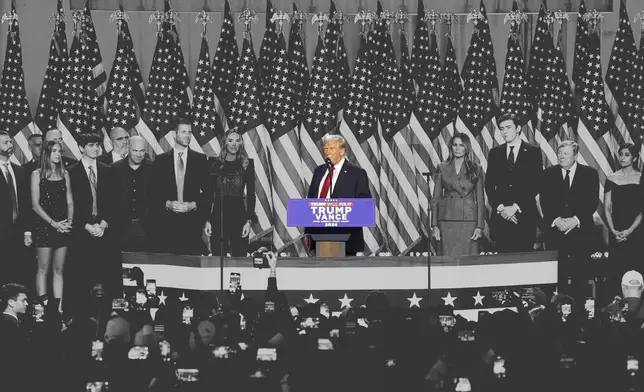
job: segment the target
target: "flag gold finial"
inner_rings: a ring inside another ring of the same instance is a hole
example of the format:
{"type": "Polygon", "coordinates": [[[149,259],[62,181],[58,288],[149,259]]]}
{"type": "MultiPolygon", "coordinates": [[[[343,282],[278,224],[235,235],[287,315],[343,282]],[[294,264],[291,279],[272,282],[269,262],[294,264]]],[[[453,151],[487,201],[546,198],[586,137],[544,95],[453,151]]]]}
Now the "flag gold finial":
{"type": "Polygon", "coordinates": [[[4,13],[1,20],[3,24],[8,21],[9,22],[9,26],[8,30],[9,32],[12,36],[13,37],[15,33],[13,30],[14,21],[19,22],[19,17],[15,10],[11,10],[5,13],[4,13]]]}
{"type": "Polygon", "coordinates": [[[599,25],[604,16],[599,12],[595,9],[586,12],[583,16],[583,20],[588,23],[588,34],[595,34],[599,35],[599,25]]]}
{"type": "Polygon", "coordinates": [[[527,21],[527,16],[522,12],[517,10],[506,14],[504,18],[504,24],[510,23],[510,36],[515,40],[520,40],[520,28],[522,23],[527,21]]]}
{"type": "Polygon", "coordinates": [[[644,33],[644,10],[642,10],[635,15],[634,20],[635,23],[639,21],[640,23],[640,28],[644,33]]]}
{"type": "Polygon", "coordinates": [[[387,10],[383,10],[380,16],[376,16],[379,21],[384,21],[387,29],[388,31],[393,20],[394,19],[394,15],[391,11],[387,10]]]}
{"type": "Polygon", "coordinates": [[[49,23],[55,22],[54,23],[54,33],[58,33],[59,23],[59,22],[63,22],[66,18],[66,16],[63,11],[62,9],[58,10],[49,16],[49,23]]]}
{"type": "Polygon", "coordinates": [[[336,10],[333,16],[331,17],[332,21],[338,24],[340,35],[343,35],[343,26],[345,22],[349,22],[350,19],[348,17],[344,11],[340,10],[336,10]]]}
{"type": "Polygon", "coordinates": [[[432,8],[431,10],[426,12],[422,19],[423,22],[429,22],[430,24],[430,33],[435,35],[436,33],[436,26],[440,19],[441,19],[441,15],[434,10],[432,8]]]}
{"type": "Polygon", "coordinates": [[[197,14],[195,20],[195,24],[197,23],[201,23],[202,27],[201,37],[207,39],[207,25],[208,23],[212,23],[212,18],[210,14],[204,10],[201,11],[201,12],[197,14]]]}
{"type": "Polygon", "coordinates": [[[129,22],[129,16],[126,12],[119,10],[117,10],[111,14],[110,19],[109,18],[110,23],[116,23],[117,25],[117,31],[120,32],[122,28],[123,21],[129,22]]]}
{"type": "Polygon", "coordinates": [[[570,17],[568,13],[560,10],[557,11],[551,14],[553,16],[551,16],[558,25],[559,28],[557,36],[557,48],[560,48],[563,41],[563,25],[564,21],[568,21],[570,17]]]}
{"type": "Polygon", "coordinates": [[[458,23],[458,20],[455,14],[450,12],[448,12],[440,14],[440,18],[443,24],[447,25],[448,29],[446,36],[451,38],[452,40],[454,39],[453,30],[452,28],[454,24],[458,23]]]}
{"type": "Polygon", "coordinates": [[[277,22],[276,27],[277,25],[277,33],[279,34],[283,33],[283,29],[285,21],[290,21],[290,17],[286,12],[279,10],[278,10],[273,13],[273,15],[270,20],[271,23],[277,22]]]}
{"type": "Polygon", "coordinates": [[[398,10],[394,15],[394,23],[395,23],[401,26],[400,27],[399,32],[407,37],[407,33],[404,28],[405,23],[407,23],[411,21],[410,17],[408,12],[406,12],[403,10],[398,10]]]}
{"type": "Polygon", "coordinates": [[[294,11],[291,16],[291,19],[294,21],[292,22],[298,24],[300,28],[308,19],[308,14],[302,11],[294,11]]]}
{"type": "Polygon", "coordinates": [[[157,35],[161,36],[161,27],[164,21],[164,13],[159,10],[157,10],[150,15],[149,19],[149,23],[155,23],[157,26],[157,35]]]}
{"type": "Polygon", "coordinates": [[[363,10],[358,12],[355,16],[354,23],[361,23],[361,34],[365,36],[371,26],[371,25],[377,18],[376,14],[372,11],[367,10],[367,11],[363,10]]]}
{"type": "Polygon", "coordinates": [[[250,33],[252,28],[252,23],[257,23],[258,21],[258,16],[255,10],[249,9],[247,8],[242,11],[238,17],[238,22],[240,22],[244,23],[245,31],[245,33],[250,33]]]}
{"type": "Polygon", "coordinates": [[[311,23],[313,24],[317,24],[317,28],[318,34],[319,35],[323,34],[324,30],[324,24],[330,22],[329,15],[326,13],[320,12],[318,12],[313,15],[311,23]]]}
{"type": "Polygon", "coordinates": [[[80,40],[84,41],[85,38],[84,27],[83,25],[87,19],[82,9],[72,10],[72,19],[74,26],[74,33],[80,40]]]}

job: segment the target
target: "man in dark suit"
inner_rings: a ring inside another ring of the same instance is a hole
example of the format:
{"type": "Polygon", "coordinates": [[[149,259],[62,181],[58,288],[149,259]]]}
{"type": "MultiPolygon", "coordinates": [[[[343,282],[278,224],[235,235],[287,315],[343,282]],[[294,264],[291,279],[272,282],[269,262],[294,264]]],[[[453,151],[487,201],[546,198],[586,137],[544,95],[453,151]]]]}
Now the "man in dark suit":
{"type": "Polygon", "coordinates": [[[577,163],[578,145],[575,141],[564,141],[557,147],[557,152],[559,164],[545,170],[540,190],[540,202],[544,219],[546,249],[559,251],[559,284],[566,286],[569,282],[577,286],[583,283],[584,276],[588,276],[590,267],[588,264],[591,248],[587,243],[592,237],[594,225],[593,215],[598,206],[599,185],[598,174],[596,169],[577,163]]]}
{"type": "Polygon", "coordinates": [[[521,129],[519,125],[517,116],[513,114],[503,114],[498,119],[499,129],[506,143],[492,149],[488,156],[488,166],[485,182],[485,188],[492,211],[490,222],[491,237],[496,244],[497,252],[528,252],[533,251],[534,242],[538,218],[535,198],[537,194],[539,181],[542,173],[542,159],[540,149],[521,140],[520,135],[521,129]]]}
{"type": "Polygon", "coordinates": [[[151,207],[156,221],[155,229],[158,242],[157,246],[159,251],[180,254],[203,254],[206,250],[201,234],[205,223],[209,216],[212,197],[212,191],[208,175],[209,170],[206,155],[190,150],[189,146],[192,136],[191,120],[181,118],[172,126],[175,133],[175,145],[173,149],[157,156],[153,165],[152,176],[152,203],[151,207]]]}
{"type": "MultiPolygon", "coordinates": [[[[325,135],[323,139],[323,155],[330,160],[332,166],[321,165],[316,168],[308,191],[307,198],[371,198],[367,174],[365,170],[349,162],[346,158],[346,141],[341,135],[325,135]]],[[[304,237],[305,246],[310,249],[314,247],[314,243],[308,234],[350,234],[346,247],[346,255],[353,255],[364,250],[363,228],[306,228],[305,233],[308,235],[304,237]]]]}
{"type": "Polygon", "coordinates": [[[82,280],[77,288],[81,290],[80,296],[88,294],[90,288],[97,284],[101,284],[107,289],[117,293],[121,283],[120,274],[120,260],[117,256],[112,241],[112,230],[110,224],[113,218],[112,211],[112,187],[111,171],[110,167],[97,161],[98,154],[100,150],[101,138],[98,134],[88,133],[77,136],[77,141],[82,153],[82,157],[80,161],[69,169],[74,206],[73,230],[75,234],[74,254],[78,269],[76,278],[82,280]]]}
{"type": "Polygon", "coordinates": [[[120,127],[114,127],[110,132],[110,139],[113,147],[112,151],[102,154],[98,159],[98,161],[109,165],[124,159],[127,157],[129,150],[129,146],[130,136],[124,128],[120,127]]]}
{"type": "Polygon", "coordinates": [[[25,380],[22,376],[27,375],[28,363],[28,343],[27,336],[21,327],[21,322],[19,318],[23,316],[26,312],[28,304],[27,297],[27,290],[24,286],[13,283],[9,283],[0,287],[0,308],[3,312],[0,322],[0,347],[2,347],[3,356],[2,366],[0,366],[0,376],[4,380],[12,380],[11,383],[17,383],[21,385],[21,389],[25,387],[25,380]]]}
{"type": "Polygon", "coordinates": [[[0,284],[12,282],[22,282],[26,279],[23,259],[25,255],[25,246],[31,245],[31,234],[28,230],[27,219],[31,210],[31,205],[26,190],[26,179],[24,168],[9,162],[13,152],[13,140],[7,132],[0,131],[0,251],[2,255],[0,265],[0,284]]]}
{"type": "Polygon", "coordinates": [[[28,138],[28,143],[30,151],[32,155],[32,159],[28,162],[23,165],[26,171],[26,175],[28,180],[30,179],[31,173],[39,167],[43,141],[42,134],[31,134],[28,138]]]}
{"type": "Polygon", "coordinates": [[[114,204],[114,223],[115,231],[118,235],[118,241],[119,247],[122,251],[137,252],[151,251],[149,241],[150,224],[148,203],[150,199],[150,182],[152,162],[144,156],[148,143],[140,136],[133,136],[129,143],[129,151],[126,158],[118,161],[111,165],[114,183],[112,188],[114,204]]]}

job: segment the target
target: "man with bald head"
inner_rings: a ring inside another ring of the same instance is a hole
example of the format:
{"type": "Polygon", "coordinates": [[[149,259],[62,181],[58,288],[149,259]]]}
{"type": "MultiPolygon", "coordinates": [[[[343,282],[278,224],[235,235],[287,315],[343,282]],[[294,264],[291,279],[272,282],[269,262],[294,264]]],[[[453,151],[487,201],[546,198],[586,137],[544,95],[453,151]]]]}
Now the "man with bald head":
{"type": "MultiPolygon", "coordinates": [[[[46,132],[45,135],[44,146],[46,146],[48,142],[55,141],[61,144],[65,148],[64,140],[63,139],[62,132],[55,128],[46,132]]],[[[67,156],[66,155],[63,149],[63,157],[62,157],[65,168],[69,168],[73,164],[77,162],[77,161],[67,156]]]]}
{"type": "Polygon", "coordinates": [[[150,170],[152,163],[146,156],[147,142],[141,136],[132,136],[129,140],[127,158],[119,160],[111,165],[114,180],[113,193],[116,233],[119,233],[120,249],[124,251],[139,252],[149,251],[149,212],[148,207],[150,170]]]}
{"type": "Polygon", "coordinates": [[[101,162],[110,165],[123,159],[128,156],[129,149],[130,135],[124,128],[120,127],[114,127],[110,132],[110,137],[113,149],[111,152],[107,152],[101,155],[98,159],[101,162]]]}

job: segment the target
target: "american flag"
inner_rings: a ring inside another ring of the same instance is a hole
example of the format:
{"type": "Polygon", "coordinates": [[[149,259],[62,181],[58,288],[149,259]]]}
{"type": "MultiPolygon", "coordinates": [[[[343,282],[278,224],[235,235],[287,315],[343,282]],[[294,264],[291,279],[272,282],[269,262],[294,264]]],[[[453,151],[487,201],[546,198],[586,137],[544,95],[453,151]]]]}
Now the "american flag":
{"type": "Polygon", "coordinates": [[[276,30],[275,23],[271,21],[275,11],[272,4],[271,0],[267,0],[266,13],[266,27],[260,49],[259,55],[260,101],[261,113],[264,118],[268,117],[270,109],[267,97],[268,91],[273,75],[273,70],[278,54],[278,38],[276,30]]]}
{"type": "MultiPolygon", "coordinates": [[[[145,104],[145,95],[144,82],[139,64],[135,52],[132,38],[127,21],[123,21],[121,29],[123,36],[123,41],[124,49],[128,56],[130,64],[129,73],[129,77],[137,104],[140,111],[142,111],[145,104]]],[[[123,5],[120,6],[120,11],[123,11],[123,5]]]]}
{"type": "Polygon", "coordinates": [[[476,23],[462,74],[464,81],[464,88],[456,127],[459,132],[468,134],[471,140],[473,150],[476,160],[480,163],[483,170],[487,172],[487,155],[490,149],[502,141],[494,139],[496,126],[492,122],[498,111],[494,100],[494,91],[498,85],[493,57],[491,38],[487,16],[482,0],[479,8],[483,16],[474,23],[476,23]]]}
{"type": "Polygon", "coordinates": [[[530,51],[530,55],[528,69],[526,76],[527,80],[527,90],[526,94],[532,109],[530,113],[533,121],[536,114],[543,68],[542,62],[545,57],[544,49],[548,35],[551,42],[553,37],[550,34],[549,25],[546,17],[549,13],[547,9],[546,0],[542,0],[539,13],[537,18],[536,29],[530,51]]]}
{"type": "Polygon", "coordinates": [[[412,132],[409,126],[408,105],[403,89],[402,75],[396,64],[392,40],[387,21],[381,20],[377,28],[378,32],[374,44],[380,46],[379,55],[375,60],[381,70],[376,88],[380,97],[379,123],[381,130],[380,198],[379,203],[380,213],[384,218],[382,229],[386,236],[387,249],[394,255],[406,255],[421,239],[421,224],[416,179],[416,169],[412,149],[408,141],[412,139],[412,132]]]}
{"type": "MultiPolygon", "coordinates": [[[[587,62],[581,82],[582,90],[580,94],[580,114],[577,132],[579,147],[580,162],[595,168],[598,172],[600,183],[600,193],[597,197],[601,200],[603,195],[603,185],[606,178],[613,172],[612,153],[609,147],[611,130],[614,126],[614,119],[605,99],[600,54],[600,38],[598,32],[591,32],[588,37],[587,56],[587,62]]],[[[603,213],[601,206],[598,212],[603,213]]]]}
{"type": "Polygon", "coordinates": [[[19,26],[19,22],[16,11],[14,1],[11,5],[11,18],[7,38],[4,66],[0,83],[0,119],[1,129],[8,132],[17,146],[14,150],[14,157],[21,164],[31,161],[32,157],[27,141],[28,136],[34,133],[40,133],[34,125],[26,96],[19,26]]]}
{"type": "Polygon", "coordinates": [[[277,56],[266,95],[268,112],[265,121],[272,142],[270,146],[272,187],[273,215],[274,230],[273,235],[273,242],[275,249],[279,252],[301,237],[302,233],[301,227],[287,227],[287,213],[286,208],[289,198],[298,199],[304,197],[305,193],[301,171],[301,162],[297,132],[300,122],[300,109],[303,103],[308,79],[308,72],[303,44],[300,35],[300,25],[296,20],[292,20],[290,35],[290,50],[287,54],[285,38],[283,32],[278,32],[277,56]]]}
{"type": "Polygon", "coordinates": [[[539,87],[536,105],[537,114],[535,126],[535,139],[541,150],[545,166],[557,165],[558,161],[556,152],[557,146],[562,140],[568,139],[571,133],[568,129],[568,123],[572,114],[572,94],[568,78],[565,71],[565,65],[561,48],[554,46],[551,34],[548,30],[543,36],[544,40],[542,45],[543,55],[539,65],[539,87]]]}
{"type": "Polygon", "coordinates": [[[228,120],[230,125],[237,128],[242,135],[244,144],[249,157],[254,160],[255,172],[255,194],[256,200],[255,211],[258,221],[253,227],[254,236],[251,240],[261,237],[271,232],[273,219],[272,214],[273,208],[271,188],[271,168],[265,143],[267,132],[261,120],[261,115],[259,89],[259,72],[257,60],[252,45],[252,36],[248,32],[244,38],[240,64],[231,106],[231,113],[228,120]]]}
{"type": "MultiPolygon", "coordinates": [[[[605,89],[606,99],[615,119],[615,125],[620,134],[616,135],[616,139],[628,143],[639,142],[640,138],[641,130],[632,128],[626,122],[628,119],[628,112],[623,111],[622,108],[626,103],[626,88],[635,72],[635,65],[637,54],[637,50],[628,14],[626,3],[622,0],[620,3],[619,26],[615,39],[607,70],[605,82],[608,88],[605,89]]],[[[616,154],[619,148],[613,150],[616,154]]]]}
{"type": "Polygon", "coordinates": [[[227,130],[227,117],[230,116],[230,110],[239,64],[239,53],[232,16],[228,0],[226,0],[220,37],[217,48],[215,52],[212,65],[213,85],[215,93],[215,103],[223,128],[227,130]]]}
{"type": "Polygon", "coordinates": [[[74,138],[78,134],[90,132],[101,134],[105,123],[105,119],[102,110],[101,98],[97,95],[95,71],[95,60],[97,55],[89,46],[90,37],[85,33],[84,28],[89,23],[81,23],[80,28],[75,34],[70,51],[70,55],[65,75],[64,91],[62,95],[62,105],[59,115],[58,128],[61,132],[68,151],[78,160],[82,156],[74,138]]]}
{"type": "Polygon", "coordinates": [[[147,152],[151,158],[163,152],[153,132],[143,120],[142,116],[145,103],[145,97],[142,74],[135,53],[132,39],[127,20],[121,20],[116,51],[106,93],[106,112],[112,127],[120,126],[129,131],[133,129],[148,142],[147,152]]]}
{"type": "Polygon", "coordinates": [[[514,113],[519,117],[522,125],[527,123],[531,112],[531,108],[526,95],[527,86],[525,72],[525,62],[523,56],[523,52],[519,42],[520,37],[511,33],[508,39],[504,78],[503,79],[503,87],[499,107],[500,113],[514,113]]]}
{"type": "Polygon", "coordinates": [[[334,19],[337,13],[335,2],[332,0],[330,4],[329,16],[332,20],[328,24],[325,36],[325,46],[327,50],[327,56],[329,57],[332,80],[332,89],[333,93],[331,101],[334,112],[341,116],[340,112],[346,107],[349,81],[351,75],[342,32],[341,30],[342,26],[341,22],[334,19]]]}
{"type": "MultiPolygon", "coordinates": [[[[125,43],[125,34],[121,26],[118,32],[117,46],[106,93],[107,110],[106,108],[108,122],[111,127],[121,127],[128,131],[136,126],[138,122],[138,104],[134,94],[130,71],[132,66],[130,52],[125,43]]],[[[122,26],[128,22],[121,20],[122,26]]]]}
{"type": "MultiPolygon", "coordinates": [[[[633,65],[632,76],[629,80],[624,93],[624,99],[620,109],[623,119],[632,135],[633,140],[641,143],[642,134],[640,130],[644,129],[644,115],[641,114],[644,109],[644,77],[644,35],[641,35],[639,51],[633,65]]],[[[641,155],[640,159],[644,159],[641,155]]]]}
{"type": "Polygon", "coordinates": [[[83,24],[82,28],[87,40],[88,51],[87,55],[89,59],[89,64],[92,74],[91,86],[95,89],[97,95],[101,102],[106,91],[107,83],[107,75],[102,63],[102,57],[99,46],[97,37],[92,18],[89,4],[89,0],[86,0],[83,11],[84,15],[83,24]]]}
{"type": "Polygon", "coordinates": [[[447,102],[443,99],[444,89],[444,82],[441,73],[442,69],[436,37],[436,33],[432,32],[431,37],[424,18],[425,13],[423,2],[418,2],[417,22],[412,51],[412,68],[418,88],[418,93],[416,105],[410,121],[410,125],[413,132],[412,144],[415,164],[417,171],[417,191],[421,214],[421,224],[427,236],[430,230],[427,226],[430,212],[429,205],[434,186],[433,180],[422,173],[435,173],[438,163],[446,158],[446,142],[441,136],[442,115],[447,113],[443,110],[443,105],[447,102]]]}
{"type": "MultiPolygon", "coordinates": [[[[63,73],[67,68],[68,55],[67,46],[66,24],[64,18],[58,18],[55,22],[55,26],[50,45],[49,58],[39,99],[36,115],[35,122],[39,129],[43,132],[56,128],[57,124],[57,119],[61,106],[60,96],[62,95],[64,78],[63,73]]],[[[57,13],[62,16],[64,12],[62,0],[57,0],[57,13]]]]}
{"type": "Polygon", "coordinates": [[[577,22],[573,62],[572,73],[572,80],[574,84],[575,94],[579,93],[584,73],[588,60],[588,29],[587,24],[583,19],[583,17],[587,11],[586,5],[584,0],[581,0],[577,17],[577,22]]]}
{"type": "Polygon", "coordinates": [[[200,53],[195,81],[193,108],[193,122],[192,127],[194,137],[205,153],[210,156],[218,156],[220,153],[220,145],[219,140],[222,136],[224,131],[219,117],[216,110],[212,72],[210,64],[210,58],[208,41],[204,33],[202,37],[200,53]]]}
{"type": "Polygon", "coordinates": [[[305,188],[309,187],[315,168],[325,162],[321,152],[321,138],[335,127],[336,113],[333,109],[331,98],[332,90],[332,75],[325,45],[322,35],[318,35],[317,43],[312,67],[307,99],[303,111],[304,117],[300,132],[300,150],[302,161],[302,169],[305,188]]]}
{"type": "MultiPolygon", "coordinates": [[[[370,49],[371,45],[365,35],[361,35],[360,47],[354,68],[354,72],[350,80],[347,106],[344,111],[343,120],[340,125],[340,132],[347,142],[350,153],[355,159],[356,163],[366,171],[369,181],[370,192],[378,204],[380,189],[379,173],[380,169],[380,157],[377,136],[377,119],[375,115],[375,84],[372,73],[374,57],[370,49]]],[[[364,236],[367,252],[374,254],[379,251],[382,243],[382,235],[379,227],[364,228],[364,236]]],[[[379,211],[376,216],[381,216],[379,211]]]]}

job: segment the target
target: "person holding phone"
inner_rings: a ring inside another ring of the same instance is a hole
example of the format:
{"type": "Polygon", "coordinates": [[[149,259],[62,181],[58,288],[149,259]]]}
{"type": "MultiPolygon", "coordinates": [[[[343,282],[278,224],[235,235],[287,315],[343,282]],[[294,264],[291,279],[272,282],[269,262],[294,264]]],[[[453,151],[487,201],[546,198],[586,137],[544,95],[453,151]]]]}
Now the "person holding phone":
{"type": "Polygon", "coordinates": [[[212,212],[204,227],[204,234],[211,239],[211,253],[217,255],[221,252],[229,253],[233,256],[245,256],[247,252],[248,237],[251,230],[251,224],[256,221],[255,212],[255,173],[253,160],[249,158],[245,150],[242,136],[236,128],[230,128],[223,137],[224,146],[221,155],[214,161],[210,171],[214,181],[214,200],[210,210],[212,212]],[[223,198],[223,218],[225,222],[225,230],[221,232],[221,198],[223,198]],[[223,249],[221,249],[221,238],[223,234],[223,249]]]}
{"type": "Polygon", "coordinates": [[[484,199],[483,173],[481,167],[472,161],[472,151],[470,139],[467,135],[458,133],[451,137],[449,157],[446,162],[439,164],[438,170],[434,175],[435,186],[432,201],[432,235],[440,244],[441,255],[457,256],[464,255],[475,255],[480,253],[480,240],[483,236],[486,209],[484,199]]]}
{"type": "MultiPolygon", "coordinates": [[[[63,270],[67,253],[67,248],[73,221],[74,207],[69,174],[63,165],[62,156],[62,144],[56,141],[50,141],[44,147],[41,158],[40,168],[33,171],[31,175],[31,193],[32,207],[37,216],[34,226],[34,239],[37,250],[38,269],[36,275],[36,289],[39,296],[48,295],[47,279],[50,266],[54,264],[52,285],[54,298],[62,301],[63,291],[63,270]]],[[[62,309],[59,303],[59,310],[62,309]]]]}

